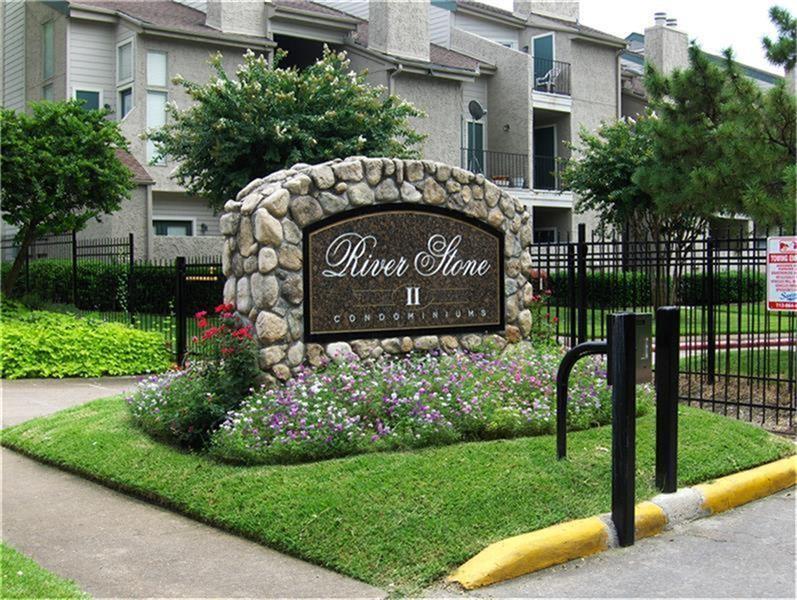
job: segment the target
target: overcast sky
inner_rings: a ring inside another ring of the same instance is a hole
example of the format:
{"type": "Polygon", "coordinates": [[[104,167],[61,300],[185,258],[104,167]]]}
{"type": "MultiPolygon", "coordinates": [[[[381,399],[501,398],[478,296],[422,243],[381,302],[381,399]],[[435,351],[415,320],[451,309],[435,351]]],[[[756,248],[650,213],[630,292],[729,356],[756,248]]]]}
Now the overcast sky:
{"type": "MultiPolygon", "coordinates": [[[[738,61],[753,66],[775,73],[782,73],[782,69],[766,61],[760,38],[765,35],[775,38],[777,34],[768,17],[768,9],[773,3],[788,7],[791,3],[784,0],[766,0],[726,1],[718,0],[581,0],[580,19],[582,23],[621,37],[633,31],[644,32],[645,27],[653,26],[653,13],[661,11],[678,20],[678,26],[707,51],[717,54],[723,49],[731,45],[738,61]]],[[[481,0],[505,9],[512,10],[512,0],[481,0]]]]}

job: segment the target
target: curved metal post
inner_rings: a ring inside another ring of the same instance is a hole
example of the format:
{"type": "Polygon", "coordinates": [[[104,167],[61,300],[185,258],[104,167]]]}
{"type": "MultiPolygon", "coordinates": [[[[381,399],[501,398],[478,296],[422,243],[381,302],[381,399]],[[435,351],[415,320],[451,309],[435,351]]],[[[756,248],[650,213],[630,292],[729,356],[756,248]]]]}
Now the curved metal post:
{"type": "Polygon", "coordinates": [[[557,455],[558,459],[566,458],[567,399],[568,385],[570,372],[577,361],[581,358],[588,355],[608,353],[608,343],[604,341],[591,341],[579,344],[570,349],[563,358],[558,369],[556,378],[557,394],[557,413],[556,417],[557,423],[556,431],[557,437],[557,455]]]}

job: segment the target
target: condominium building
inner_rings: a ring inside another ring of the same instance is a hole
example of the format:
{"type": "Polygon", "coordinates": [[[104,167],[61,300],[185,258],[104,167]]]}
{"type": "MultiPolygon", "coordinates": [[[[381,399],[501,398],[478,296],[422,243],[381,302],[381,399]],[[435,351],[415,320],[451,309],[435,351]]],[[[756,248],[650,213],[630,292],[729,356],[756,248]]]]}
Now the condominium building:
{"type": "Polygon", "coordinates": [[[532,208],[535,242],[562,241],[583,222],[591,229],[597,224],[593,214],[575,214],[573,193],[563,189],[559,170],[581,128],[593,130],[629,111],[629,69],[638,40],[618,38],[580,23],[578,3],[516,0],[511,11],[469,0],[374,1],[362,0],[146,0],[6,0],[2,5],[2,101],[5,107],[25,109],[29,101],[79,98],[90,108],[107,107],[130,142],[130,152],[122,157],[136,176],[137,188],[120,210],[87,227],[83,236],[119,236],[134,233],[137,257],[173,257],[177,255],[218,254],[221,242],[217,217],[203,199],[190,196],[171,176],[176,164],[168,160],[153,163],[154,149],[140,134],[165,122],[167,101],[185,108],[190,102],[182,87],[170,83],[175,74],[200,83],[210,78],[209,55],[221,51],[226,70],[232,74],[248,48],[270,58],[277,47],[288,51],[285,64],[303,67],[321,56],[324,45],[347,52],[355,70],[368,69],[368,79],[420,107],[428,116],[413,120],[413,125],[428,136],[422,148],[424,158],[455,164],[482,173],[532,208]]]}

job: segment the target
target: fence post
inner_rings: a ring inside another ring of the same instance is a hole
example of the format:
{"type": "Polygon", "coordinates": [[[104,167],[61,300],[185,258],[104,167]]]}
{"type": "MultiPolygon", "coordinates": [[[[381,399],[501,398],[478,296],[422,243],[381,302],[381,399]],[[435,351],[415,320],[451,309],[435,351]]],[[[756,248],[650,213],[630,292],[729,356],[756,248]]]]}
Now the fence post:
{"type": "Polygon", "coordinates": [[[715,380],[716,337],[715,324],[715,315],[714,306],[715,302],[714,277],[714,259],[715,243],[713,237],[708,237],[706,244],[706,294],[707,314],[706,325],[708,338],[707,341],[707,373],[708,383],[713,385],[715,380]]]}
{"type": "Polygon", "coordinates": [[[175,260],[176,286],[175,290],[176,336],[176,359],[178,365],[182,365],[184,361],[186,349],[186,314],[185,291],[184,286],[186,271],[186,257],[178,256],[175,260]]]}
{"type": "Polygon", "coordinates": [[[568,243],[567,250],[568,284],[568,322],[570,341],[570,346],[573,347],[577,344],[576,301],[576,273],[575,248],[573,243],[568,243]]]}
{"type": "Polygon", "coordinates": [[[587,336],[587,267],[586,263],[587,259],[586,225],[582,223],[578,227],[578,316],[577,320],[578,326],[578,343],[585,343],[587,336]]]}
{"type": "Polygon", "coordinates": [[[612,358],[612,520],[618,535],[618,543],[623,547],[633,545],[635,534],[635,423],[636,404],[635,399],[635,353],[635,315],[631,313],[614,314],[611,346],[609,350],[612,358]]]}
{"type": "Polygon", "coordinates": [[[130,231],[128,239],[128,266],[127,289],[127,306],[131,324],[134,324],[135,320],[134,315],[133,289],[134,281],[134,234],[130,231]]]}
{"type": "Polygon", "coordinates": [[[78,302],[78,289],[77,276],[78,272],[77,249],[77,243],[76,230],[73,229],[71,233],[72,273],[72,302],[77,308],[78,302]]]}
{"type": "Polygon", "coordinates": [[[659,307],[656,312],[655,377],[656,403],[656,487],[666,493],[674,493],[677,487],[678,400],[679,390],[679,309],[675,307],[659,307]]]}

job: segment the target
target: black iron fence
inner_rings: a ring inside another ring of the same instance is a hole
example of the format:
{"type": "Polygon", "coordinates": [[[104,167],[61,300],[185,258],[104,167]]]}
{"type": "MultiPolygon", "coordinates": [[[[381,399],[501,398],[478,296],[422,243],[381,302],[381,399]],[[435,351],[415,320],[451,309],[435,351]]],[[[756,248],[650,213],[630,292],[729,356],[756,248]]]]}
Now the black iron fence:
{"type": "Polygon", "coordinates": [[[672,240],[662,242],[595,239],[587,240],[582,231],[581,241],[533,245],[532,250],[532,278],[548,298],[550,319],[559,339],[570,345],[585,341],[605,338],[607,315],[620,311],[651,312],[658,306],[672,305],[680,307],[680,328],[681,332],[679,393],[681,400],[739,418],[756,422],[775,430],[793,431],[797,397],[797,350],[797,314],[769,311],[766,307],[766,252],[765,237],[741,236],[720,240],[708,238],[689,242],[672,240]]]}
{"type": "MultiPolygon", "coordinates": [[[[219,257],[197,257],[166,260],[135,260],[133,236],[116,238],[78,239],[73,233],[39,239],[30,247],[14,290],[15,296],[27,296],[26,302],[34,306],[74,312],[109,322],[125,323],[138,329],[160,333],[175,360],[182,359],[195,345],[194,339],[198,332],[192,315],[203,310],[211,312],[223,299],[222,263],[219,257]]],[[[6,275],[19,249],[12,237],[2,239],[2,274],[6,275]]]]}
{"type": "Polygon", "coordinates": [[[533,90],[570,96],[571,95],[570,72],[570,63],[545,58],[533,57],[534,70],[533,75],[533,90]]]}

